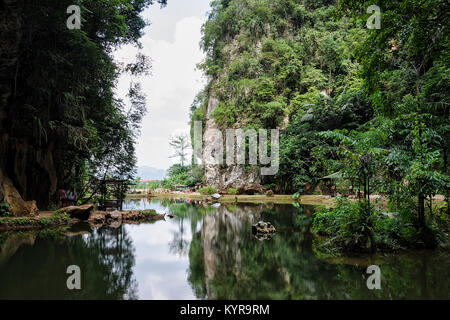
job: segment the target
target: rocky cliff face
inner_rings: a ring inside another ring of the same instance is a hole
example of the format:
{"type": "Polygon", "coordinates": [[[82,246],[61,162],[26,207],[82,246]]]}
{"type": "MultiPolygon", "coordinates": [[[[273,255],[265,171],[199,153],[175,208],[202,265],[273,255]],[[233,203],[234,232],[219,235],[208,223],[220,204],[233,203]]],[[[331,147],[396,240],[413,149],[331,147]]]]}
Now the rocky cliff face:
{"type": "MultiPolygon", "coordinates": [[[[214,145],[219,146],[216,140],[215,130],[221,130],[212,115],[219,103],[219,101],[212,95],[209,99],[206,117],[206,126],[203,141],[202,159],[204,170],[206,185],[212,186],[216,188],[220,191],[227,191],[228,188],[234,188],[238,189],[240,193],[248,193],[252,194],[260,190],[261,186],[261,179],[258,168],[256,167],[249,169],[242,165],[237,164],[228,166],[225,164],[215,164],[208,159],[219,157],[223,157],[214,147],[214,145]]],[[[225,150],[225,133],[222,132],[223,137],[222,146],[223,150],[225,150]]]]}
{"type": "Polygon", "coordinates": [[[17,215],[32,214],[37,210],[35,201],[27,202],[27,200],[37,200],[38,204],[45,207],[48,203],[51,195],[55,193],[57,185],[57,175],[53,159],[53,143],[37,143],[32,139],[33,133],[29,123],[30,115],[25,114],[20,108],[22,105],[21,98],[16,96],[17,88],[24,79],[19,76],[19,67],[26,63],[20,59],[23,42],[25,25],[23,23],[23,1],[17,0],[0,0],[0,7],[0,136],[0,202],[5,201],[10,203],[12,212],[17,215]]]}
{"type": "MultiPolygon", "coordinates": [[[[273,28],[276,21],[271,20],[268,15],[262,14],[259,6],[267,6],[258,2],[252,3],[233,1],[218,1],[212,5],[212,13],[204,26],[202,46],[207,54],[206,60],[202,67],[209,78],[207,85],[194,104],[197,109],[193,112],[193,120],[202,120],[205,128],[203,143],[203,163],[206,183],[223,191],[231,187],[239,189],[240,193],[252,194],[260,190],[263,183],[271,183],[270,179],[261,170],[264,165],[257,161],[250,163],[247,149],[245,165],[235,163],[212,164],[205,160],[217,151],[213,142],[214,138],[209,131],[219,129],[226,141],[226,129],[256,130],[263,129],[271,134],[270,130],[284,127],[288,119],[288,99],[283,96],[287,85],[288,72],[284,72],[282,77],[275,78],[271,68],[281,70],[283,62],[278,63],[276,55],[268,54],[277,40],[291,37],[290,31],[280,32],[273,28]]],[[[272,12],[273,16],[280,15],[275,6],[276,0],[264,12],[272,12]]],[[[223,141],[223,147],[227,142],[223,141]]]]}

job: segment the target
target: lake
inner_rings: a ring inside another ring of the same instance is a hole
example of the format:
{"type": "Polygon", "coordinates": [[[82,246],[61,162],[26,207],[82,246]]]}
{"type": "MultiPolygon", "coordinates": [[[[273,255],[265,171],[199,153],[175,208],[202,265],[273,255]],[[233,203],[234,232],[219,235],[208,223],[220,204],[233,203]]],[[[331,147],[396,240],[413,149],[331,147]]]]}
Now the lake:
{"type": "Polygon", "coordinates": [[[176,218],[148,223],[122,225],[116,228],[107,227],[93,228],[86,224],[77,224],[62,234],[54,230],[0,233],[0,299],[450,299],[450,253],[440,250],[393,253],[380,253],[370,256],[358,256],[343,258],[326,258],[315,250],[314,237],[310,230],[315,207],[266,204],[209,204],[184,200],[128,200],[123,209],[154,209],[160,213],[173,213],[176,218]],[[271,239],[259,239],[252,234],[250,226],[260,220],[269,221],[277,228],[277,232],[271,239]],[[65,284],[69,275],[65,272],[70,265],[79,265],[81,273],[81,290],[69,290],[65,284]],[[379,265],[381,272],[381,290],[369,290],[366,283],[368,275],[366,271],[369,265],[379,265]]]}

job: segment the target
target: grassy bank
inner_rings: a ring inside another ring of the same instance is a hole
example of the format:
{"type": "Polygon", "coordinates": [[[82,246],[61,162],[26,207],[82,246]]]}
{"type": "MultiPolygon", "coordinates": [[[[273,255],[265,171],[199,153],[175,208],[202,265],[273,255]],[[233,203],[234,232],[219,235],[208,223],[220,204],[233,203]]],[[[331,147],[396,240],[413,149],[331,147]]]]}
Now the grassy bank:
{"type": "MultiPolygon", "coordinates": [[[[75,216],[64,211],[69,208],[75,208],[72,212],[81,207],[79,207],[71,207],[63,208],[53,212],[41,211],[37,216],[24,216],[16,217],[12,216],[8,217],[0,217],[0,232],[18,230],[31,230],[69,226],[82,221],[97,227],[101,225],[108,224],[112,222],[127,223],[135,223],[149,221],[165,220],[165,214],[158,214],[154,209],[140,210],[116,211],[97,211],[93,209],[87,212],[87,217],[83,219],[79,213],[75,216]]],[[[174,215],[167,215],[172,219],[174,215]]]]}
{"type": "Polygon", "coordinates": [[[58,212],[41,212],[40,215],[27,217],[28,216],[18,217],[0,217],[0,231],[15,230],[25,230],[36,229],[69,225],[73,223],[73,219],[66,213],[62,213],[58,212]]]}

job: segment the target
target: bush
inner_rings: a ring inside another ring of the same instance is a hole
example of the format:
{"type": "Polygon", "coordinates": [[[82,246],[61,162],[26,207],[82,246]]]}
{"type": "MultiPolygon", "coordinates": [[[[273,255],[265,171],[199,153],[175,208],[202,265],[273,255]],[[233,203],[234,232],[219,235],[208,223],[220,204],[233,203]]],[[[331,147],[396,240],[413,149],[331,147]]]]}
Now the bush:
{"type": "Polygon", "coordinates": [[[270,197],[274,196],[274,192],[272,190],[268,190],[265,194],[266,196],[270,197]]]}
{"type": "Polygon", "coordinates": [[[238,189],[234,188],[229,188],[228,190],[228,194],[231,195],[237,195],[238,193],[238,189]]]}
{"type": "Polygon", "coordinates": [[[383,248],[390,249],[421,248],[432,248],[436,247],[438,243],[447,243],[449,240],[441,225],[439,225],[437,217],[430,217],[427,221],[425,226],[420,229],[420,226],[415,208],[405,208],[396,213],[392,218],[390,218],[384,215],[378,215],[374,222],[374,231],[376,240],[378,245],[383,248]]]}
{"type": "Polygon", "coordinates": [[[4,217],[11,216],[12,214],[9,209],[10,207],[10,205],[9,204],[5,202],[6,203],[0,203],[0,217],[4,217]]]}
{"type": "Polygon", "coordinates": [[[199,193],[203,195],[211,195],[215,193],[217,193],[217,189],[211,186],[206,186],[208,187],[204,187],[199,189],[199,193]]]}
{"type": "Polygon", "coordinates": [[[313,225],[313,229],[318,235],[327,236],[326,240],[316,240],[316,250],[321,252],[330,253],[334,251],[368,251],[373,244],[377,249],[394,250],[408,248],[426,248],[435,246],[439,242],[447,242],[448,239],[444,233],[439,231],[439,229],[431,224],[423,228],[418,228],[417,216],[413,208],[405,208],[399,212],[387,214],[375,211],[371,205],[370,210],[361,202],[351,202],[346,199],[338,198],[338,205],[333,209],[323,209],[315,215],[313,225]]]}
{"type": "Polygon", "coordinates": [[[319,249],[329,250],[330,248],[342,251],[368,251],[373,250],[376,245],[373,235],[372,218],[373,208],[367,209],[363,203],[357,202],[352,203],[348,199],[342,198],[338,198],[338,203],[336,207],[332,209],[323,209],[315,215],[313,226],[313,230],[317,233],[331,238],[319,245],[319,249]]]}

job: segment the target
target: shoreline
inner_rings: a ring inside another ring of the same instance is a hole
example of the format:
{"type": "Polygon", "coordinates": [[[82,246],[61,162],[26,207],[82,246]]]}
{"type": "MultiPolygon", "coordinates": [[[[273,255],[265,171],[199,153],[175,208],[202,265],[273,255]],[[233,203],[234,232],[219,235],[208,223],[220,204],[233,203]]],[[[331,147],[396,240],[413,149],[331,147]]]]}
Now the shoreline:
{"type": "Polygon", "coordinates": [[[158,194],[153,194],[149,195],[145,194],[127,194],[125,198],[126,200],[153,199],[182,199],[203,201],[208,202],[231,203],[254,203],[258,204],[262,203],[285,204],[290,204],[297,203],[301,205],[312,205],[317,206],[322,205],[328,207],[334,207],[336,204],[335,198],[329,196],[319,195],[301,195],[298,200],[293,199],[291,195],[275,195],[271,196],[261,195],[222,195],[220,199],[216,200],[212,200],[210,196],[197,193],[160,193],[158,194]]]}
{"type": "MultiPolygon", "coordinates": [[[[0,232],[37,230],[49,228],[55,228],[69,226],[84,222],[94,227],[98,227],[106,225],[117,227],[124,223],[133,224],[152,221],[165,220],[165,214],[159,214],[154,210],[150,209],[146,210],[108,211],[100,211],[94,210],[94,205],[87,205],[87,209],[82,206],[75,206],[62,208],[53,212],[45,211],[38,212],[38,215],[32,216],[4,217],[0,217],[0,232]]],[[[168,217],[173,218],[174,216],[169,213],[168,217]]]]}
{"type": "MultiPolygon", "coordinates": [[[[10,231],[33,230],[70,226],[82,222],[86,222],[94,226],[100,226],[106,224],[136,223],[150,221],[164,220],[165,215],[156,213],[156,211],[152,210],[97,211],[92,204],[81,206],[74,206],[62,208],[55,211],[39,211],[37,215],[31,216],[20,216],[0,217],[0,232],[10,231]]],[[[209,203],[248,203],[259,204],[263,203],[284,204],[290,204],[297,203],[301,205],[307,205],[331,207],[335,206],[335,199],[333,198],[321,195],[309,195],[301,196],[298,201],[293,199],[291,195],[275,195],[271,196],[261,195],[224,195],[217,201],[212,200],[211,196],[195,193],[191,194],[175,193],[163,193],[165,194],[143,195],[127,195],[126,200],[150,199],[178,199],[202,201],[209,203]]]]}
{"type": "MultiPolygon", "coordinates": [[[[156,213],[156,211],[152,210],[97,211],[92,203],[84,206],[75,206],[62,208],[55,211],[39,211],[37,215],[33,216],[18,216],[0,217],[0,232],[9,231],[31,230],[69,226],[83,221],[94,225],[99,226],[113,222],[118,223],[137,223],[147,221],[165,220],[165,215],[156,213]]],[[[152,195],[140,194],[128,194],[125,198],[126,200],[153,199],[174,199],[201,201],[208,203],[218,203],[231,204],[236,203],[259,204],[267,203],[272,204],[293,204],[315,206],[323,206],[327,208],[332,208],[336,206],[336,197],[320,195],[301,195],[298,200],[293,199],[291,195],[275,195],[271,196],[261,195],[223,195],[219,200],[213,200],[210,196],[197,193],[161,193],[152,195]]]]}

